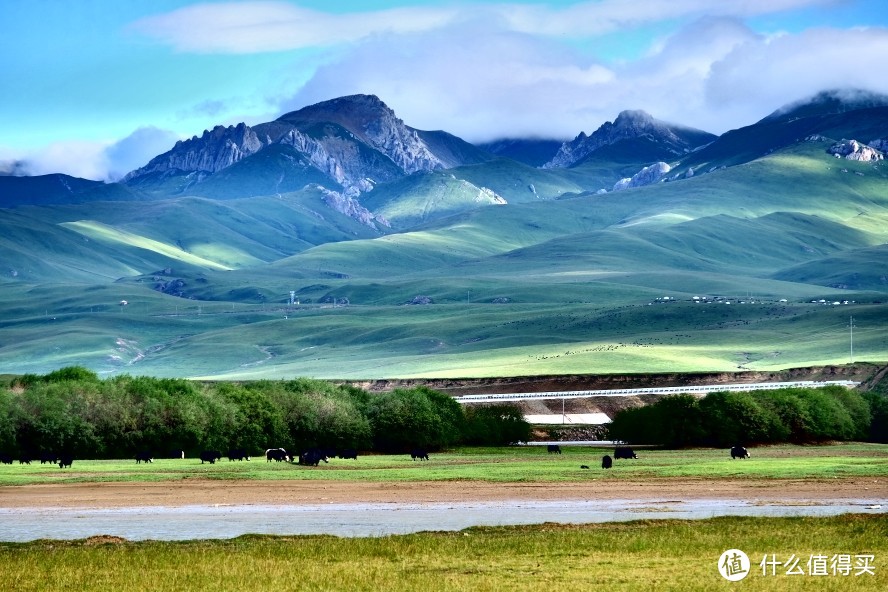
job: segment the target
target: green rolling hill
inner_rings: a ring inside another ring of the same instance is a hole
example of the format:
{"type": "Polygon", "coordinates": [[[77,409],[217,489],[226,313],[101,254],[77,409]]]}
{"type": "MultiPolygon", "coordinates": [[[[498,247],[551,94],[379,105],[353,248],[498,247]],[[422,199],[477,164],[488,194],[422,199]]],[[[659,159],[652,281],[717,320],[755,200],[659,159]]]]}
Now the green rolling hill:
{"type": "MultiPolygon", "coordinates": [[[[281,134],[294,126],[335,153],[340,148],[355,156],[350,171],[377,171],[371,191],[338,186],[290,145],[272,144],[208,176],[186,170],[146,170],[125,185],[70,181],[66,190],[58,178],[17,178],[0,191],[0,373],[42,372],[77,363],[101,372],[236,378],[310,376],[340,378],[500,376],[561,373],[765,370],[848,361],[848,322],[854,316],[856,360],[888,360],[888,164],[838,159],[826,151],[835,139],[888,137],[883,105],[846,105],[823,99],[789,108],[675,160],[666,181],[617,192],[598,192],[667,154],[644,136],[604,146],[570,167],[542,169],[481,151],[448,134],[403,128],[420,156],[457,162],[458,166],[403,173],[386,155],[408,160],[391,146],[351,143],[358,136],[385,145],[366,124],[380,104],[363,98],[364,113],[324,122],[331,105],[255,128],[281,134]]],[[[505,148],[537,154],[553,145],[515,144],[505,148]]],[[[215,130],[219,135],[247,132],[241,127],[215,130]]]]}

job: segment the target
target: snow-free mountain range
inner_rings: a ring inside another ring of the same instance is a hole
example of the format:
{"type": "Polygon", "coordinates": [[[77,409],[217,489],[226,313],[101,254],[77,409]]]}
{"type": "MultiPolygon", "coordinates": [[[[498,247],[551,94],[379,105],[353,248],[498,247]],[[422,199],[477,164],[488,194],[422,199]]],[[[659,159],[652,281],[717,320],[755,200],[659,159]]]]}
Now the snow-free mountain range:
{"type": "MultiPolygon", "coordinates": [[[[66,359],[115,373],[134,365],[158,374],[207,376],[299,372],[330,376],[482,373],[469,360],[503,360],[531,356],[530,373],[555,371],[554,351],[585,343],[589,352],[576,358],[590,363],[601,342],[644,334],[648,323],[640,308],[618,323],[614,318],[580,326],[557,318],[547,307],[569,304],[573,313],[627,315],[617,310],[666,301],[723,301],[754,293],[783,307],[751,322],[766,333],[804,312],[791,303],[880,301],[888,288],[888,96],[842,89],[793,102],[757,122],[718,136],[629,109],[575,139],[507,138],[476,145],[448,133],[410,128],[376,95],[354,95],[321,102],[258,125],[218,126],[174,145],[114,184],[57,175],[32,176],[0,175],[0,280],[9,296],[0,300],[0,371],[48,369],[66,359]],[[245,319],[230,313],[258,304],[275,319],[306,313],[315,323],[309,333],[275,334],[272,346],[252,334],[267,317],[245,319]],[[365,307],[331,356],[306,362],[313,349],[328,346],[323,322],[337,322],[365,307]],[[383,311],[411,303],[437,305],[421,329],[383,311]],[[201,312],[224,303],[232,307],[227,317],[194,319],[188,328],[168,312],[198,306],[201,312]],[[65,345],[49,345],[47,328],[35,320],[50,313],[77,338],[65,345]],[[94,313],[112,310],[120,316],[144,300],[143,314],[119,326],[94,313]],[[440,306],[492,306],[476,321],[440,306]],[[212,343],[229,335],[238,345],[225,357],[212,353],[212,343]],[[344,359],[358,360],[359,369],[344,369],[344,359]],[[374,314],[373,329],[355,331],[374,314]]],[[[749,352],[762,337],[749,334],[701,366],[708,370],[735,366],[739,348],[744,366],[752,359],[781,364],[792,356],[749,352]]],[[[717,329],[694,314],[664,329],[684,336],[717,329]]],[[[872,350],[888,354],[886,337],[873,337],[872,350]]],[[[664,338],[661,327],[647,338],[651,347],[664,338]]],[[[877,304],[858,314],[886,312],[877,304]]]]}

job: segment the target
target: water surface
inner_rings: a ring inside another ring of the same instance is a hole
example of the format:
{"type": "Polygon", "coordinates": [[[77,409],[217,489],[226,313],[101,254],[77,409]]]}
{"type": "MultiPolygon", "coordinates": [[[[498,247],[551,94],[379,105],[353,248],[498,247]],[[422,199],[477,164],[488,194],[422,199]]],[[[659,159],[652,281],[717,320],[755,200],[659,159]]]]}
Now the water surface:
{"type": "Polygon", "coordinates": [[[48,508],[0,509],[0,541],[24,542],[40,539],[80,539],[102,534],[118,536],[131,540],[160,540],[225,539],[247,534],[301,535],[310,534],[328,534],[346,537],[379,536],[427,531],[458,531],[472,526],[515,525],[553,523],[594,523],[643,519],[700,519],[718,516],[829,516],[852,512],[878,514],[888,511],[888,499],[798,501],[766,503],[719,499],[669,500],[624,500],[511,501],[432,503],[337,503],[306,505],[194,505],[178,507],[137,507],[106,509],[48,508]]]}

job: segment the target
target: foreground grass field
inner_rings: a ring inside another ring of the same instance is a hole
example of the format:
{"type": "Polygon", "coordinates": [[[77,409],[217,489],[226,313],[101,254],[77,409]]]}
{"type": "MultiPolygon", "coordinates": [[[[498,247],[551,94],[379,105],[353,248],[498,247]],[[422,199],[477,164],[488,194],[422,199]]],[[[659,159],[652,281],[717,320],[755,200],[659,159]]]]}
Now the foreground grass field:
{"type": "Polygon", "coordinates": [[[432,454],[429,462],[413,462],[408,455],[367,455],[355,460],[334,459],[317,467],[304,467],[288,463],[268,462],[263,457],[247,462],[230,462],[224,459],[212,465],[202,463],[197,459],[158,459],[152,464],[136,464],[134,460],[76,460],[72,468],[62,470],[54,465],[0,465],[0,486],[51,483],[175,481],[198,478],[228,480],[297,480],[312,479],[383,482],[440,480],[445,481],[472,480],[495,482],[580,482],[590,480],[630,480],[674,477],[708,479],[744,478],[783,479],[827,479],[853,477],[888,477],[888,444],[843,443],[821,446],[770,446],[751,449],[752,458],[743,461],[731,459],[727,450],[715,449],[671,450],[636,450],[639,459],[619,462],[609,472],[599,469],[601,456],[613,453],[612,448],[565,446],[561,455],[547,453],[545,447],[467,448],[432,454]],[[591,466],[590,470],[580,469],[581,464],[591,466]]]}
{"type": "Polygon", "coordinates": [[[0,588],[17,591],[93,590],[97,591],[190,590],[420,590],[427,592],[450,590],[605,590],[612,592],[647,590],[702,591],[738,589],[760,591],[872,591],[888,589],[888,515],[849,515],[826,518],[719,518],[697,521],[644,521],[588,525],[547,525],[517,527],[475,528],[453,533],[426,533],[375,538],[342,539],[328,536],[294,537],[247,536],[224,541],[156,542],[131,543],[102,537],[74,542],[42,541],[24,544],[0,543],[0,588]],[[741,582],[727,582],[718,572],[719,557],[729,549],[740,549],[750,557],[749,575],[741,582]],[[825,575],[811,575],[810,558],[823,556],[825,575]],[[800,575],[787,575],[793,557],[799,559],[800,575]],[[759,563],[764,558],[780,563],[764,573],[759,563]],[[840,555],[848,555],[849,573],[842,576],[840,555]]]}

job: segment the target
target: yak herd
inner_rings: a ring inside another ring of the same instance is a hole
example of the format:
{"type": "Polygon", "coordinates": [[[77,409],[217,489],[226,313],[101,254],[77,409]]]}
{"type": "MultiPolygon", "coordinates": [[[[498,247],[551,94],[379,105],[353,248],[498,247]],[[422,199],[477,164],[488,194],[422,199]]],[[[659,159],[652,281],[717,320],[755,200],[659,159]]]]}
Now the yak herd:
{"type": "MultiPolygon", "coordinates": [[[[318,466],[321,462],[328,463],[330,458],[349,459],[358,460],[358,451],[352,448],[338,449],[334,448],[312,447],[298,453],[291,453],[283,448],[277,448],[267,449],[264,454],[267,462],[277,461],[308,466],[318,466]]],[[[60,468],[70,468],[74,460],[73,455],[65,453],[61,454],[42,453],[38,456],[23,455],[18,459],[20,464],[29,464],[33,461],[39,460],[41,464],[58,464],[60,468]]],[[[202,450],[197,458],[203,463],[214,464],[223,458],[223,453],[218,450],[202,450]]],[[[252,458],[245,449],[237,448],[227,450],[227,457],[229,461],[248,461],[252,458]]],[[[156,457],[152,451],[142,450],[135,454],[135,464],[153,463],[156,457]]],[[[413,448],[409,453],[413,460],[429,460],[429,455],[427,450],[423,448],[413,448]]],[[[177,449],[169,452],[165,457],[173,459],[182,459],[186,457],[185,450],[177,449]]],[[[11,454],[0,453],[0,464],[13,464],[14,460],[11,454]]]]}
{"type": "MultiPolygon", "coordinates": [[[[48,453],[42,453],[36,456],[24,454],[18,459],[20,464],[26,464],[30,465],[33,461],[38,461],[42,464],[58,464],[60,468],[71,467],[74,459],[72,455],[65,453],[60,454],[48,453]]],[[[13,459],[11,455],[4,453],[0,453],[0,464],[13,464],[13,459]]]]}
{"type": "MultiPolygon", "coordinates": [[[[267,462],[285,462],[307,466],[319,466],[320,462],[328,463],[330,458],[349,459],[358,460],[358,451],[350,448],[343,449],[312,447],[298,453],[291,453],[283,448],[275,448],[267,449],[264,454],[267,462]]],[[[22,455],[19,459],[19,464],[29,464],[33,461],[39,460],[41,464],[58,464],[60,468],[70,468],[74,460],[73,456],[66,453],[58,454],[42,453],[36,458],[29,455],[22,455]]],[[[615,446],[613,457],[604,454],[601,463],[602,469],[611,469],[615,460],[638,458],[632,448],[627,446],[615,446]]],[[[213,464],[223,458],[222,452],[217,450],[204,450],[199,455],[199,462],[213,464]]],[[[228,461],[249,461],[251,458],[245,449],[234,448],[227,450],[228,461]]],[[[750,455],[746,448],[740,445],[735,445],[730,450],[731,459],[748,459],[750,455]]],[[[412,448],[409,454],[412,460],[427,461],[430,456],[425,448],[412,448]]],[[[155,457],[151,451],[138,451],[135,456],[136,464],[152,463],[155,457]]],[[[183,449],[169,451],[168,458],[185,459],[185,453],[183,449]]],[[[0,452],[0,464],[13,464],[12,455],[0,452]]],[[[558,444],[549,444],[546,451],[550,454],[563,454],[558,444]]],[[[589,469],[589,465],[581,465],[580,469],[589,469]]]]}

